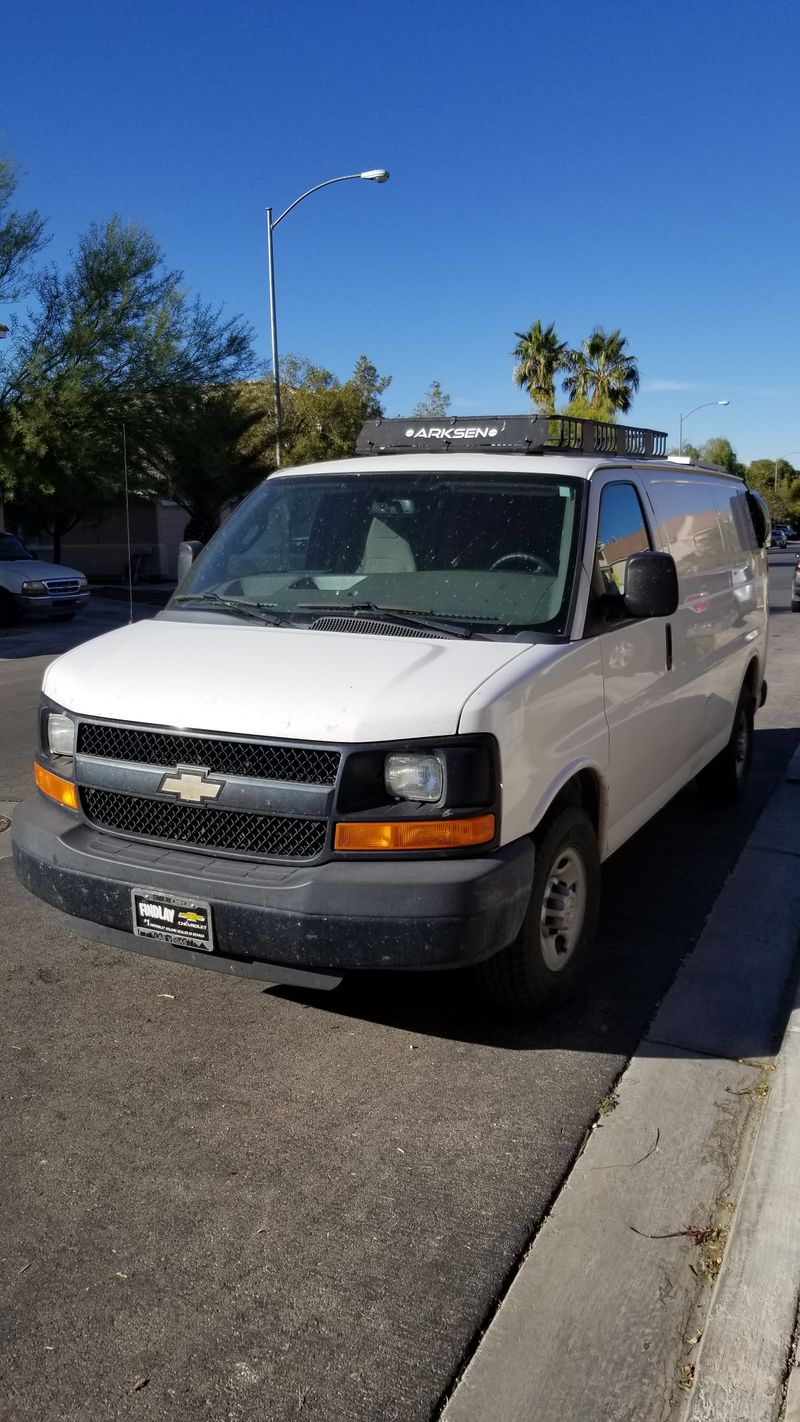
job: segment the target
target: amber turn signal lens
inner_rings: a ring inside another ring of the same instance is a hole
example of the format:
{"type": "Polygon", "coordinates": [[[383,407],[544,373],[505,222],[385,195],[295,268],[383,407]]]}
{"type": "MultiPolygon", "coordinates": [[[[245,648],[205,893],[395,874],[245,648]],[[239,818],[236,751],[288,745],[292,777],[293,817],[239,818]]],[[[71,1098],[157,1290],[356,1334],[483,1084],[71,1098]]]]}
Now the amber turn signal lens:
{"type": "Polygon", "coordinates": [[[469,818],[425,821],[363,822],[340,823],[336,827],[334,848],[338,851],[386,851],[390,852],[462,848],[489,842],[495,835],[495,818],[493,813],[469,818]]]}
{"type": "Polygon", "coordinates": [[[34,761],[34,776],[37,787],[48,797],[65,807],[75,811],[78,809],[77,792],[76,787],[73,782],[64,779],[50,772],[34,761]]]}

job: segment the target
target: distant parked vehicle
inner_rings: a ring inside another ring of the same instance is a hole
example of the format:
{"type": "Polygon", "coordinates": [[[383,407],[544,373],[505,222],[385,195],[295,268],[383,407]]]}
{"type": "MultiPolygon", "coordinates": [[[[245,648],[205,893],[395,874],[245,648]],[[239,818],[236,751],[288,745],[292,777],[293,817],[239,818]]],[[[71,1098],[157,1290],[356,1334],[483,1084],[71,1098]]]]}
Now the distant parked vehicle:
{"type": "Polygon", "coordinates": [[[33,557],[14,535],[3,532],[0,536],[0,626],[13,625],[21,616],[28,615],[68,620],[89,601],[89,595],[87,578],[80,571],[58,564],[44,562],[33,557]]]}
{"type": "Polygon", "coordinates": [[[769,548],[777,548],[785,551],[787,545],[787,539],[786,535],[780,527],[773,526],[770,535],[769,544],[769,548]]]}
{"type": "Polygon", "coordinates": [[[792,525],[785,523],[778,523],[772,526],[782,532],[783,532],[788,542],[795,540],[798,536],[796,531],[792,525]]]}
{"type": "Polygon", "coordinates": [[[791,608],[792,612],[800,612],[800,555],[796,560],[793,576],[791,595],[791,608]]]}

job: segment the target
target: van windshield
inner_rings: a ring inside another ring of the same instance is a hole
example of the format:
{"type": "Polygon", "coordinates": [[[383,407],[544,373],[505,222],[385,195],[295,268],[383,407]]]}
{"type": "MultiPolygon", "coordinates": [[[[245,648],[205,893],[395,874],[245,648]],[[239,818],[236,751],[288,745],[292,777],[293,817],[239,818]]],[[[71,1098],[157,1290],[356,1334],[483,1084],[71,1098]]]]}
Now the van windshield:
{"type": "Polygon", "coordinates": [[[190,570],[170,605],[186,608],[205,602],[220,609],[222,599],[270,610],[297,625],[309,624],[318,616],[364,609],[413,613],[490,634],[513,634],[528,629],[559,636],[566,632],[577,554],[582,481],[538,475],[465,475],[449,474],[359,474],[331,476],[272,476],[238,507],[190,570]]]}

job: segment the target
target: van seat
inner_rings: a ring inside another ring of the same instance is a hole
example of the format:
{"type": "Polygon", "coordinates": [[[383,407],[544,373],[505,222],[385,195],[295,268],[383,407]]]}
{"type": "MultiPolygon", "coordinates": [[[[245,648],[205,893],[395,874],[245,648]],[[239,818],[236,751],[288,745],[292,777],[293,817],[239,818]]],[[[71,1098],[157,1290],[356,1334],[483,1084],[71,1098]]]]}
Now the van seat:
{"type": "Polygon", "coordinates": [[[356,571],[360,574],[373,574],[416,571],[416,564],[409,543],[379,518],[373,518],[369,532],[367,536],[361,561],[356,571]]]}

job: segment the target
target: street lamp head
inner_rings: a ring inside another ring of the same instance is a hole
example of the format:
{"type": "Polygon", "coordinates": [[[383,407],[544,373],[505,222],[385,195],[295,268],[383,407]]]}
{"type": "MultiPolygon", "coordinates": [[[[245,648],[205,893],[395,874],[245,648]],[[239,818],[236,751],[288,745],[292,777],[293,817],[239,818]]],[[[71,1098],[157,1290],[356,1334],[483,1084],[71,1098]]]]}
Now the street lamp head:
{"type": "Polygon", "coordinates": [[[724,406],[728,406],[730,403],[730,401],[726,399],[725,400],[721,400],[717,402],[719,405],[724,406]]]}
{"type": "Polygon", "coordinates": [[[387,170],[379,169],[374,170],[368,170],[360,173],[360,178],[383,184],[389,180],[390,175],[387,170]]]}

